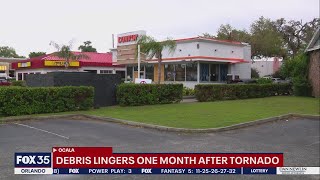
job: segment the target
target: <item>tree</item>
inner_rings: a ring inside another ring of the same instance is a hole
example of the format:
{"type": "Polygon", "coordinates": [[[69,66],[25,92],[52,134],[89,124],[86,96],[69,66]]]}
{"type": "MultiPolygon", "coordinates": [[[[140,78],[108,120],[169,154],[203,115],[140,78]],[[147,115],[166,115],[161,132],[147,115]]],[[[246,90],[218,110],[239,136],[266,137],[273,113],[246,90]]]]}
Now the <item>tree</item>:
{"type": "MultiPolygon", "coordinates": [[[[176,42],[173,40],[168,39],[164,41],[156,41],[153,37],[144,35],[145,36],[141,36],[138,40],[137,45],[140,45],[140,51],[145,54],[146,54],[148,59],[156,58],[158,61],[158,82],[160,85],[161,77],[161,67],[162,57],[162,53],[164,49],[168,49],[169,53],[173,53],[175,51],[176,47],[176,42]]],[[[137,51],[136,54],[138,53],[137,51]]]]}
{"type": "Polygon", "coordinates": [[[251,68],[251,78],[255,79],[259,78],[259,74],[257,69],[255,68],[251,68]]]}
{"type": "Polygon", "coordinates": [[[212,35],[209,33],[204,33],[203,32],[202,37],[207,38],[216,38],[216,36],[212,35]]]}
{"type": "Polygon", "coordinates": [[[252,56],[263,57],[284,57],[286,54],[286,50],[284,49],[283,42],[282,38],[280,33],[275,30],[273,22],[269,19],[262,17],[261,16],[258,20],[252,23],[250,28],[251,36],[252,56]]]}
{"type": "Polygon", "coordinates": [[[307,44],[311,39],[313,35],[313,34],[316,30],[317,26],[319,26],[319,18],[314,18],[312,21],[304,23],[301,21],[297,21],[293,20],[287,21],[283,18],[280,18],[274,22],[274,27],[276,31],[278,31],[282,38],[284,42],[287,49],[287,53],[289,56],[293,56],[297,55],[299,50],[304,49],[307,44]]]}
{"type": "Polygon", "coordinates": [[[203,37],[209,38],[213,38],[223,40],[227,40],[236,41],[245,42],[249,43],[251,35],[245,30],[238,30],[234,28],[229,24],[225,24],[227,25],[221,25],[218,30],[217,32],[217,36],[212,35],[208,33],[205,33],[204,32],[203,37]]]}
{"type": "Polygon", "coordinates": [[[57,52],[55,52],[52,54],[60,58],[62,58],[65,62],[65,68],[68,68],[71,60],[88,59],[89,57],[87,55],[83,54],[74,54],[71,50],[72,46],[72,42],[69,43],[69,45],[60,45],[52,41],[51,40],[50,45],[54,46],[57,50],[57,52]]]}
{"type": "Polygon", "coordinates": [[[90,41],[86,41],[85,40],[84,45],[81,45],[77,48],[80,50],[82,51],[80,52],[97,52],[96,48],[93,48],[91,45],[92,42],[90,41]]]}
{"type": "Polygon", "coordinates": [[[245,42],[249,43],[251,38],[251,35],[245,30],[240,30],[236,29],[229,24],[225,24],[227,25],[221,25],[219,29],[218,30],[216,39],[227,40],[236,41],[245,42]]]}
{"type": "Polygon", "coordinates": [[[46,55],[46,52],[30,52],[29,54],[29,58],[38,57],[44,55],[46,55]]]}
{"type": "Polygon", "coordinates": [[[308,56],[302,52],[299,52],[295,57],[291,57],[287,59],[281,67],[280,72],[281,76],[285,77],[286,78],[294,78],[303,79],[307,80],[308,74],[308,66],[309,62],[308,60],[308,56]]]}
{"type": "Polygon", "coordinates": [[[0,46],[0,57],[13,58],[24,58],[24,56],[19,56],[16,52],[14,48],[6,46],[0,46]]]}

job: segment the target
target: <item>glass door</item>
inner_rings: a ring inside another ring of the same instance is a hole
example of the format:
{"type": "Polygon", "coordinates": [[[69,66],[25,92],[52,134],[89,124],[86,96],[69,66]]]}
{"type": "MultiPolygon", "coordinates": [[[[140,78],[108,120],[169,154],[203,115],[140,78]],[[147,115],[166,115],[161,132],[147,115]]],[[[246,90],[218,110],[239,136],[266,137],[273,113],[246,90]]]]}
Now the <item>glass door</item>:
{"type": "Polygon", "coordinates": [[[225,82],[227,81],[228,68],[228,64],[220,64],[220,81],[225,82]]]}
{"type": "Polygon", "coordinates": [[[219,81],[219,64],[210,64],[210,80],[211,82],[215,82],[219,81]]]}
{"type": "Polygon", "coordinates": [[[209,82],[209,64],[200,64],[200,81],[205,82],[209,82]]]}

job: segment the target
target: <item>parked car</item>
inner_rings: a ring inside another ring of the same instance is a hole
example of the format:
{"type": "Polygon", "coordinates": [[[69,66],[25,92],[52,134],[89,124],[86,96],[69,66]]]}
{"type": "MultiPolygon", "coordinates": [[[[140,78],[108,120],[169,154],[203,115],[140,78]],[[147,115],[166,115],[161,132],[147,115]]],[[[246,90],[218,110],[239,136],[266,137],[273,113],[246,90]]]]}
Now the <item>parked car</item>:
{"type": "Polygon", "coordinates": [[[282,80],[279,78],[272,78],[273,83],[277,84],[284,83],[289,83],[291,82],[286,80],[282,80]]]}
{"type": "Polygon", "coordinates": [[[0,86],[9,86],[12,84],[10,82],[5,79],[0,79],[0,86]]]}

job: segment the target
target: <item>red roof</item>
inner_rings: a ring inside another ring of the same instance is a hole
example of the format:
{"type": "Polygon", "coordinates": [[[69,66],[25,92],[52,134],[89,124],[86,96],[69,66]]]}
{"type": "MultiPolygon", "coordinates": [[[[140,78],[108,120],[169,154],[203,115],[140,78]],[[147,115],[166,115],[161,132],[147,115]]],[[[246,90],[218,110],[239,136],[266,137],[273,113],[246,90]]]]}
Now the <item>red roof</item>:
{"type": "MultiPolygon", "coordinates": [[[[80,67],[85,66],[99,66],[112,67],[116,66],[119,67],[119,65],[112,65],[112,53],[108,52],[108,53],[85,52],[73,52],[75,55],[84,54],[88,56],[88,59],[82,58],[83,59],[79,59],[80,65],[80,67]]],[[[31,62],[31,67],[27,67],[30,68],[41,68],[45,67],[44,65],[44,61],[47,60],[60,61],[64,59],[58,57],[53,54],[55,53],[50,53],[52,54],[49,54],[21,61],[16,62],[12,64],[12,66],[15,70],[16,69],[18,68],[17,64],[23,62],[31,62]]]]}

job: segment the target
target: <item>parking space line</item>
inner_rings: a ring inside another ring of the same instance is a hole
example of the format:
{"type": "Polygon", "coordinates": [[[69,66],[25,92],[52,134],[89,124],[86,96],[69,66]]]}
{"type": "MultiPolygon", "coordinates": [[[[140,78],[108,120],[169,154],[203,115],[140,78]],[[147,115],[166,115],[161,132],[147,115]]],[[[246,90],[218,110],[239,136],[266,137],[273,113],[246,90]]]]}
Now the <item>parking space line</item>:
{"type": "Polygon", "coordinates": [[[46,130],[41,129],[27,125],[18,123],[12,123],[20,126],[22,126],[33,129],[37,130],[50,134],[58,136],[62,138],[69,139],[69,137],[68,137],[54,133],[46,130]]]}

